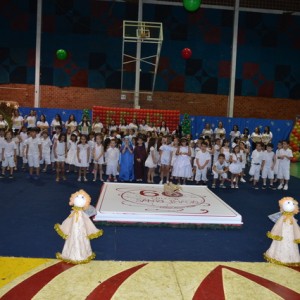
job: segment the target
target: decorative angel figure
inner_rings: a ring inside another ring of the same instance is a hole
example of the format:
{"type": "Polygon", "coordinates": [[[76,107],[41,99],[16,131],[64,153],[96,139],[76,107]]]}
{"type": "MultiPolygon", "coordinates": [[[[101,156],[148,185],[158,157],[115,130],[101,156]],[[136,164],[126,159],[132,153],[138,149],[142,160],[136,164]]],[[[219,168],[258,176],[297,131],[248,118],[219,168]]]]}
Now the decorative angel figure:
{"type": "Polygon", "coordinates": [[[265,252],[264,257],[267,261],[272,263],[289,266],[300,266],[300,257],[298,244],[300,243],[300,228],[294,216],[296,214],[299,212],[298,203],[297,201],[290,197],[285,197],[279,201],[279,204],[282,215],[277,221],[271,231],[267,233],[268,237],[273,240],[271,245],[269,249],[265,252]]]}
{"type": "Polygon", "coordinates": [[[87,263],[91,260],[95,258],[95,253],[92,252],[90,241],[92,239],[97,238],[103,235],[103,230],[98,230],[84,210],[89,207],[92,198],[83,190],[79,190],[79,191],[71,195],[69,205],[72,206],[72,211],[68,218],[61,224],[55,224],[54,228],[61,237],[66,240],[62,253],[56,253],[56,258],[68,263],[77,264],[87,263]]]}

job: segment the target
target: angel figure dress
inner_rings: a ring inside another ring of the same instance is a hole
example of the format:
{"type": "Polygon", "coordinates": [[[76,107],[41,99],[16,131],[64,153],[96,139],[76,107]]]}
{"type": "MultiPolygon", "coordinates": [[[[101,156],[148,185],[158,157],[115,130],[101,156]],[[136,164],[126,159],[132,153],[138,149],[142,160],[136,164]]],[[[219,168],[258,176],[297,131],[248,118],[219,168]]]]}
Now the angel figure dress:
{"type": "Polygon", "coordinates": [[[282,214],[270,232],[266,233],[268,237],[273,240],[271,245],[269,249],[265,252],[264,257],[269,262],[281,265],[290,266],[300,266],[300,257],[298,244],[300,243],[300,228],[294,216],[296,214],[299,212],[298,205],[297,201],[290,197],[285,197],[278,202],[280,206],[282,214]]]}
{"type": "Polygon", "coordinates": [[[97,229],[84,211],[85,209],[89,207],[91,200],[90,196],[83,190],[79,190],[79,191],[71,195],[69,204],[74,207],[72,207],[73,212],[69,216],[62,224],[55,224],[54,228],[61,237],[66,240],[63,249],[62,253],[56,253],[56,258],[68,263],[75,264],[80,264],[87,263],[91,260],[95,258],[95,254],[96,253],[92,252],[90,241],[92,239],[97,238],[103,235],[103,230],[97,229]]]}

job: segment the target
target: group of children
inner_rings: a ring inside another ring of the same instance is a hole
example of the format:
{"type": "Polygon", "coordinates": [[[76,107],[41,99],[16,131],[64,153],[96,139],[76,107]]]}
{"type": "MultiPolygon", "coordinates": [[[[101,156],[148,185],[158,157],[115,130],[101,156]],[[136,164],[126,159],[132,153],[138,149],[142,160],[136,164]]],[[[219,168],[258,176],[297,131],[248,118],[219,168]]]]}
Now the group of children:
{"type": "Polygon", "coordinates": [[[176,133],[171,135],[167,133],[158,134],[152,131],[140,133],[122,134],[113,130],[108,134],[96,133],[92,132],[87,135],[81,133],[75,129],[73,132],[64,133],[62,127],[58,125],[50,138],[47,130],[41,131],[38,127],[27,128],[23,126],[17,134],[0,129],[0,161],[2,161],[2,171],[0,178],[4,178],[9,169],[9,178],[13,178],[13,173],[17,166],[17,156],[21,157],[23,170],[28,163],[30,178],[38,179],[40,175],[40,169],[45,173],[51,165],[56,174],[56,181],[66,180],[66,172],[78,172],[78,181],[88,181],[87,172],[93,172],[93,182],[99,177],[100,181],[104,180],[104,170],[108,181],[132,181],[153,183],[157,172],[160,177],[160,183],[175,181],[181,184],[185,184],[187,180],[206,185],[211,174],[213,176],[211,188],[216,188],[218,180],[221,188],[225,188],[229,180],[231,188],[239,188],[239,182],[245,182],[245,174],[246,166],[250,164],[249,174],[254,188],[258,190],[258,182],[261,176],[263,182],[262,189],[266,188],[268,178],[270,188],[275,189],[274,182],[280,181],[278,189],[288,190],[290,160],[293,156],[287,141],[280,142],[275,154],[271,142],[266,145],[261,142],[254,143],[254,149],[252,153],[249,139],[234,138],[231,142],[223,137],[212,139],[206,136],[193,141],[189,136],[180,138],[176,133]]]}

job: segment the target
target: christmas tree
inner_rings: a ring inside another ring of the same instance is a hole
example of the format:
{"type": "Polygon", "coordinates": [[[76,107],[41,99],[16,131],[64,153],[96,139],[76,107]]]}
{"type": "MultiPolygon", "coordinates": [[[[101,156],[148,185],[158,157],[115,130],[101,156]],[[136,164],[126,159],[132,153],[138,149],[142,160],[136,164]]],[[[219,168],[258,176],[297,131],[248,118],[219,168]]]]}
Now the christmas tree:
{"type": "Polygon", "coordinates": [[[184,117],[181,123],[182,128],[182,132],[184,136],[191,133],[191,121],[189,116],[186,112],[184,115],[184,117]]]}

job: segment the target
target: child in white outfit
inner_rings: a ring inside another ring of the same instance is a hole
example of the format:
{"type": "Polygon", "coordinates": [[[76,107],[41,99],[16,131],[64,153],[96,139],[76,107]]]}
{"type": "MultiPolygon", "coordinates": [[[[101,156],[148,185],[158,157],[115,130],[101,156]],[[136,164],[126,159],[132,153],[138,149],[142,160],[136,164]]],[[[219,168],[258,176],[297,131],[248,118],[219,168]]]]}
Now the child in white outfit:
{"type": "Polygon", "coordinates": [[[13,180],[13,173],[15,165],[15,160],[17,153],[17,146],[13,140],[12,139],[12,134],[9,130],[5,135],[5,140],[1,142],[1,147],[2,147],[0,152],[2,159],[2,175],[1,173],[0,178],[5,178],[5,171],[8,166],[10,170],[10,172],[9,178],[13,180]]]}
{"type": "Polygon", "coordinates": [[[109,148],[107,150],[105,154],[106,168],[106,175],[108,175],[108,177],[107,181],[111,181],[113,178],[116,183],[117,179],[116,176],[118,173],[118,165],[120,153],[119,149],[116,146],[116,142],[113,138],[110,142],[109,148]]]}
{"type": "Polygon", "coordinates": [[[26,158],[28,159],[29,171],[29,178],[32,178],[33,174],[34,168],[36,172],[36,176],[33,177],[35,180],[39,179],[40,169],[40,161],[42,158],[42,149],[41,142],[40,138],[37,137],[37,129],[33,128],[30,131],[30,136],[26,141],[26,158]]]}
{"type": "Polygon", "coordinates": [[[102,168],[104,161],[104,151],[103,142],[101,134],[96,134],[95,138],[95,142],[93,150],[94,171],[94,177],[93,181],[96,181],[97,179],[97,173],[99,172],[100,181],[103,181],[103,173],[102,168]]]}
{"type": "Polygon", "coordinates": [[[61,175],[63,180],[66,180],[65,173],[65,161],[67,154],[66,138],[66,134],[62,133],[61,133],[58,138],[55,142],[53,146],[54,150],[54,155],[56,163],[56,180],[58,183],[60,179],[60,175],[61,175]]]}
{"type": "Polygon", "coordinates": [[[52,143],[48,135],[48,132],[43,130],[41,139],[42,151],[42,158],[40,162],[40,164],[45,164],[43,170],[42,168],[42,172],[46,172],[47,170],[47,166],[51,164],[51,160],[50,156],[52,143]]]}
{"type": "Polygon", "coordinates": [[[81,181],[81,177],[83,174],[83,179],[85,182],[88,181],[86,177],[87,169],[89,166],[89,162],[90,150],[89,146],[87,142],[87,137],[86,135],[82,135],[80,139],[80,141],[77,146],[77,165],[79,168],[78,179],[79,183],[81,181]]]}
{"type": "Polygon", "coordinates": [[[162,140],[162,144],[159,149],[160,159],[160,166],[161,164],[160,171],[160,177],[161,179],[160,184],[163,184],[164,179],[166,176],[166,180],[167,184],[169,182],[170,170],[171,161],[172,157],[172,153],[173,149],[170,144],[170,139],[167,137],[163,137],[162,140]]]}
{"type": "Polygon", "coordinates": [[[207,150],[207,143],[205,142],[204,141],[201,145],[201,150],[197,152],[195,162],[197,168],[196,169],[196,173],[195,177],[196,183],[199,183],[199,181],[203,181],[205,184],[207,181],[207,170],[211,159],[211,155],[210,154],[207,150]]]}
{"type": "Polygon", "coordinates": [[[283,147],[279,152],[278,160],[279,158],[278,173],[277,178],[280,179],[280,183],[278,187],[278,189],[288,190],[288,182],[290,178],[290,162],[293,156],[292,150],[290,148],[289,150],[289,145],[288,141],[283,141],[282,143],[282,147],[283,147]]]}
{"type": "Polygon", "coordinates": [[[251,166],[249,172],[250,176],[252,176],[253,183],[253,187],[258,190],[257,183],[259,181],[260,173],[262,169],[263,154],[261,142],[257,142],[256,145],[256,149],[252,152],[251,159],[251,166]]]}
{"type": "Polygon", "coordinates": [[[264,152],[263,160],[262,165],[262,169],[263,189],[266,189],[266,182],[268,177],[270,180],[270,188],[274,189],[273,188],[274,172],[274,168],[276,161],[276,156],[274,152],[273,151],[273,145],[271,144],[267,144],[266,149],[264,152]]]}
{"type": "Polygon", "coordinates": [[[230,161],[229,170],[231,173],[231,188],[240,188],[238,187],[239,175],[241,174],[242,170],[242,155],[240,154],[240,150],[239,145],[236,145],[233,150],[233,151],[230,156],[230,161]]]}
{"type": "Polygon", "coordinates": [[[70,139],[67,143],[67,155],[66,162],[69,166],[68,170],[65,172],[69,173],[71,170],[72,165],[74,168],[74,172],[76,172],[77,158],[77,135],[72,133],[70,139]]]}
{"type": "Polygon", "coordinates": [[[220,188],[226,188],[225,184],[224,183],[227,178],[228,166],[227,162],[225,160],[225,155],[223,154],[219,154],[218,159],[216,162],[214,162],[212,170],[213,170],[213,181],[212,188],[215,188],[217,179],[220,179],[221,183],[220,184],[220,188]]]}

